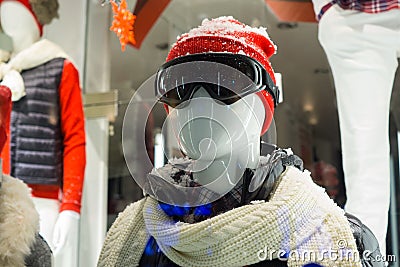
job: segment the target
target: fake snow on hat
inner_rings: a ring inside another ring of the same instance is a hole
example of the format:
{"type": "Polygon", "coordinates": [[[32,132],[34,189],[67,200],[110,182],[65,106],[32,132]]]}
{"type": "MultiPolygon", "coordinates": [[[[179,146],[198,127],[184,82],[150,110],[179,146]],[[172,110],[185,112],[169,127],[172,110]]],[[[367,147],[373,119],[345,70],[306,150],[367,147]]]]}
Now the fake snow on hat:
{"type": "MultiPolygon", "coordinates": [[[[187,33],[183,34],[177,38],[177,42],[173,44],[166,60],[169,61],[175,58],[191,54],[218,52],[230,53],[247,55],[261,63],[269,74],[274,82],[276,83],[274,71],[268,59],[276,52],[276,47],[269,37],[265,27],[251,27],[242,23],[230,16],[224,16],[213,19],[204,19],[199,27],[192,29],[187,33]]],[[[274,109],[274,100],[272,95],[264,90],[257,93],[261,99],[264,105],[266,113],[266,118],[263,126],[262,135],[266,132],[272,120],[274,109]]]]}
{"type": "Polygon", "coordinates": [[[244,24],[238,21],[231,16],[223,16],[212,20],[204,19],[201,25],[178,37],[177,42],[172,47],[167,57],[167,61],[177,57],[189,54],[212,52],[217,52],[238,53],[245,54],[259,61],[266,69],[274,80],[273,71],[268,59],[276,52],[276,47],[270,39],[266,29],[262,27],[254,28],[244,24]]]}

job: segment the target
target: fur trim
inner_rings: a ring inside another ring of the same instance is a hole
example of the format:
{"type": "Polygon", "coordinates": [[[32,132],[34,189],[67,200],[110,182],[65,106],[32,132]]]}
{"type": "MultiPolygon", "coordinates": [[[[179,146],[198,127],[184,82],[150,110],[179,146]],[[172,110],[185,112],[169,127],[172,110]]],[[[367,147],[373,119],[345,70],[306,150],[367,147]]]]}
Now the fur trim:
{"type": "Polygon", "coordinates": [[[34,242],[39,229],[39,216],[30,197],[30,193],[26,184],[19,180],[3,174],[3,181],[0,190],[0,266],[12,266],[14,267],[25,266],[25,257],[30,254],[30,249],[34,242]]]}

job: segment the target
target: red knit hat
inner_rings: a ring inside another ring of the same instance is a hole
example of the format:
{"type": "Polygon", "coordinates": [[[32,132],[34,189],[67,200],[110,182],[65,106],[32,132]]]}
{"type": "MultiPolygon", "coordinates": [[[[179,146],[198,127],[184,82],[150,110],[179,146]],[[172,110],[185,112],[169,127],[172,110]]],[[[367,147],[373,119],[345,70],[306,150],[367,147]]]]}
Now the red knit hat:
{"type": "MultiPolygon", "coordinates": [[[[178,57],[193,54],[211,52],[224,52],[238,54],[244,54],[260,62],[265,68],[275,83],[275,77],[274,72],[270,64],[269,59],[276,51],[276,47],[269,38],[268,34],[264,28],[253,28],[242,23],[236,20],[232,17],[221,17],[211,20],[205,19],[199,27],[193,29],[179,37],[177,41],[172,47],[168,55],[166,60],[169,61],[178,57]]],[[[267,131],[272,120],[274,109],[274,100],[272,95],[265,90],[263,90],[257,93],[264,105],[265,109],[265,119],[262,130],[261,135],[267,131]]]]}
{"type": "Polygon", "coordinates": [[[19,2],[27,8],[28,10],[33,16],[35,20],[39,30],[40,36],[42,36],[43,32],[43,26],[39,21],[35,13],[32,8],[31,4],[30,4],[29,0],[0,0],[0,5],[2,2],[9,1],[15,1],[19,2]]]}

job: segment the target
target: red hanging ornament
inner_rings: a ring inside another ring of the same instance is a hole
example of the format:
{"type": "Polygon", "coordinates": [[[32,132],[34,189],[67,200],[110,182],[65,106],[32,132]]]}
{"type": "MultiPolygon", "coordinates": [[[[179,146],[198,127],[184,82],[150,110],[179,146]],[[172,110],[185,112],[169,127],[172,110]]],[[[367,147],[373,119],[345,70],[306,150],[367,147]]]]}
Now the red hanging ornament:
{"type": "Polygon", "coordinates": [[[120,41],[121,46],[121,50],[124,51],[127,43],[137,44],[136,43],[133,30],[133,26],[137,17],[131,13],[127,8],[126,0],[122,0],[119,5],[114,1],[116,0],[111,0],[112,8],[114,14],[113,19],[112,26],[111,24],[110,30],[116,33],[120,41]]]}

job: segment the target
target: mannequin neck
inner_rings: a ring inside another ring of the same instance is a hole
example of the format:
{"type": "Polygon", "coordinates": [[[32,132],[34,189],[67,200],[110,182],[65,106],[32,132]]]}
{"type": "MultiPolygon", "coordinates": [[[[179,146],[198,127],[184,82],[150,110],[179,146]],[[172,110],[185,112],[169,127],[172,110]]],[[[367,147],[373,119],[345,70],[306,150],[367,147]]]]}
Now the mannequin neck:
{"type": "Polygon", "coordinates": [[[26,36],[22,38],[13,38],[13,55],[17,54],[22,51],[28,48],[38,41],[34,36],[26,36]]]}

